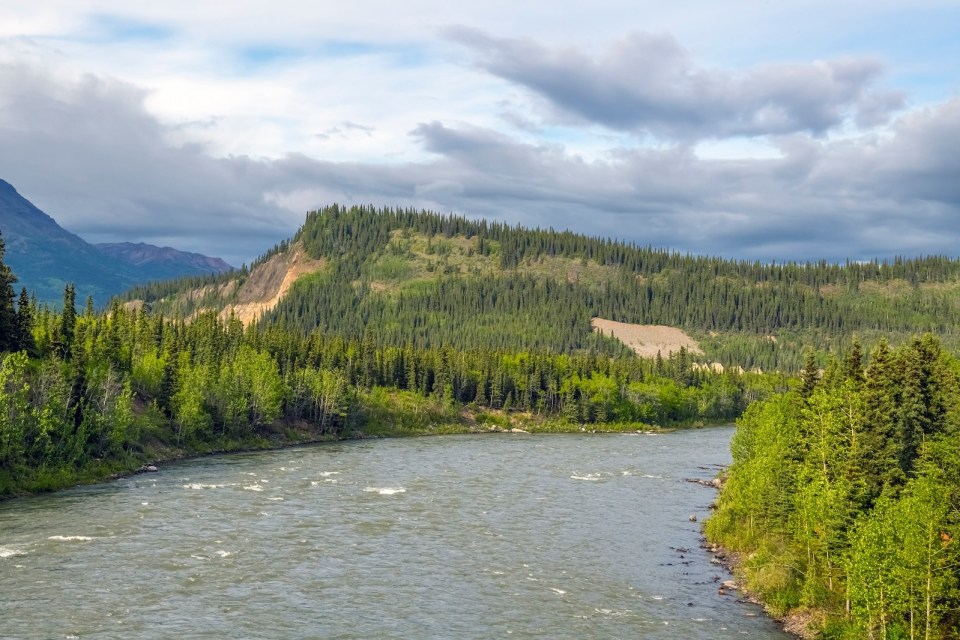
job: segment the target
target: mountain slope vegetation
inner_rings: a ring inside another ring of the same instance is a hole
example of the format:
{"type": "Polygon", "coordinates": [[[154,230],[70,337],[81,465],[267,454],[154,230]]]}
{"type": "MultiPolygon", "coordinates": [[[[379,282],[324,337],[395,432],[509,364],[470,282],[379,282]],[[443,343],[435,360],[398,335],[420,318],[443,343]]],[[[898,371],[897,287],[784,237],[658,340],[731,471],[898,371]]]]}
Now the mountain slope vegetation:
{"type": "Polygon", "coordinates": [[[934,332],[950,347],[960,342],[960,261],[938,256],[837,265],[824,262],[768,264],[691,256],[563,231],[541,230],[414,210],[334,205],[311,213],[295,236],[266,253],[248,272],[139,287],[125,295],[125,300],[139,300],[165,315],[188,317],[206,309],[229,314],[247,278],[298,250],[323,267],[301,275],[283,296],[260,310],[260,325],[279,325],[307,333],[317,328],[353,340],[369,335],[378,344],[566,352],[600,348],[614,354],[622,345],[591,332],[591,319],[678,327],[694,336],[705,353],[703,360],[745,367],[799,369],[803,345],[840,352],[855,334],[871,341],[882,335],[899,344],[917,332],[934,332]]]}

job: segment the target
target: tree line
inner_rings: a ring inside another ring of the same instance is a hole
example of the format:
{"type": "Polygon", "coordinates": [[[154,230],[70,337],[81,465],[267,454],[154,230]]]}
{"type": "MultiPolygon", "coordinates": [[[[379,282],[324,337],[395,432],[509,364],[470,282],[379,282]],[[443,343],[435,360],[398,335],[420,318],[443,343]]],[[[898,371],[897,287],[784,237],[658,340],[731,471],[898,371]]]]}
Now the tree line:
{"type": "MultiPolygon", "coordinates": [[[[301,279],[263,320],[306,334],[316,328],[358,341],[371,329],[380,343],[402,346],[564,351],[600,348],[615,356],[616,344],[595,340],[589,322],[594,316],[623,322],[680,326],[703,340],[707,359],[748,368],[798,370],[802,364],[802,344],[839,353],[855,336],[885,336],[900,343],[916,332],[933,332],[951,346],[960,345],[960,308],[954,303],[960,284],[960,262],[941,256],[862,263],[762,263],[689,256],[659,249],[554,230],[531,229],[409,209],[331,206],[310,214],[293,239],[269,250],[260,262],[297,244],[310,256],[328,263],[323,271],[301,279]],[[409,247],[411,237],[426,237],[430,246],[430,277],[406,281],[416,260],[409,247]],[[582,264],[604,269],[602,278],[586,282],[570,276],[582,264]],[[397,275],[390,287],[377,288],[375,280],[385,272],[397,275]],[[558,260],[566,267],[556,274],[543,267],[543,260],[558,260]],[[495,265],[495,270],[480,270],[476,264],[495,265]]],[[[234,301],[229,293],[218,298],[217,287],[206,287],[206,299],[181,295],[192,283],[147,285],[129,292],[124,300],[142,299],[165,314],[187,316],[206,305],[219,309],[234,301]]],[[[224,275],[204,282],[225,282],[224,275]]]]}

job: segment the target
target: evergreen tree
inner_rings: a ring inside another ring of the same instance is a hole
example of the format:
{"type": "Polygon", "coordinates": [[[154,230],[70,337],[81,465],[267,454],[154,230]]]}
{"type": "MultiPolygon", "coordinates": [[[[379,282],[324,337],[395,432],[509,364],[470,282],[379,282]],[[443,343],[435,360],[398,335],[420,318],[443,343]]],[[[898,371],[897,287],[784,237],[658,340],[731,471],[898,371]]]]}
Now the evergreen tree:
{"type": "Polygon", "coordinates": [[[16,335],[17,349],[24,350],[31,356],[37,355],[37,348],[33,334],[33,304],[29,298],[27,290],[23,287],[20,293],[17,312],[16,335]]]}
{"type": "Polygon", "coordinates": [[[76,296],[75,288],[72,282],[64,286],[64,299],[59,328],[60,348],[61,356],[66,359],[70,358],[74,339],[76,322],[76,310],[75,306],[76,296]]]}
{"type": "Polygon", "coordinates": [[[854,336],[850,351],[844,359],[844,363],[843,372],[845,377],[858,385],[864,381],[863,358],[862,344],[857,336],[854,336]]]}
{"type": "Polygon", "coordinates": [[[862,431],[859,435],[859,455],[858,466],[862,469],[866,487],[862,499],[863,507],[870,507],[885,488],[896,489],[902,484],[905,478],[901,470],[898,457],[898,443],[897,408],[900,385],[896,378],[892,356],[886,341],[882,340],[872,352],[870,365],[867,369],[863,386],[864,416],[862,431]]]}
{"type": "Polygon", "coordinates": [[[816,358],[816,355],[812,349],[808,349],[804,356],[804,364],[801,373],[801,382],[800,393],[802,397],[809,398],[815,389],[819,380],[820,374],[816,358]]]}
{"type": "Polygon", "coordinates": [[[13,286],[16,281],[16,277],[7,265],[2,262],[5,251],[5,244],[0,233],[0,352],[8,352],[18,350],[20,346],[17,339],[18,335],[18,328],[16,312],[14,305],[15,296],[13,286]]]}

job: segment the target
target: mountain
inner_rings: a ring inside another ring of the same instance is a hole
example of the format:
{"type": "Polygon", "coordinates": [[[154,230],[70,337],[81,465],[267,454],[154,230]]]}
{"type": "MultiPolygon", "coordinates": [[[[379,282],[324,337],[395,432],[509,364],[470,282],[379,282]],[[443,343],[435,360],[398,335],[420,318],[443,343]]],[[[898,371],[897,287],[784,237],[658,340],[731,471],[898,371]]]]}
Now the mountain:
{"type": "Polygon", "coordinates": [[[266,327],[276,324],[308,334],[316,329],[345,338],[395,346],[473,348],[570,353],[621,348],[610,334],[613,322],[681,328],[698,342],[686,348],[702,362],[747,368],[799,369],[804,345],[841,353],[855,335],[867,342],[884,335],[897,342],[926,330],[938,334],[948,346],[960,346],[960,261],[939,257],[856,263],[766,264],[691,256],[571,233],[517,227],[421,211],[332,206],[310,214],[296,236],[269,251],[247,271],[137,287],[123,298],[141,301],[167,316],[189,317],[208,310],[266,327]]]}
{"type": "Polygon", "coordinates": [[[56,221],[19,194],[12,185],[0,178],[0,227],[6,246],[5,262],[10,266],[18,278],[17,288],[24,285],[41,302],[60,304],[63,299],[63,288],[68,281],[75,284],[78,302],[82,302],[91,295],[97,304],[103,305],[113,296],[140,283],[180,276],[216,273],[231,269],[222,260],[148,245],[109,245],[100,249],[59,226],[56,221]]]}
{"type": "Polygon", "coordinates": [[[218,273],[231,270],[234,268],[221,259],[200,254],[180,251],[169,247],[159,247],[145,243],[100,243],[92,245],[102,253],[149,274],[151,280],[171,279],[184,275],[218,273]]]}

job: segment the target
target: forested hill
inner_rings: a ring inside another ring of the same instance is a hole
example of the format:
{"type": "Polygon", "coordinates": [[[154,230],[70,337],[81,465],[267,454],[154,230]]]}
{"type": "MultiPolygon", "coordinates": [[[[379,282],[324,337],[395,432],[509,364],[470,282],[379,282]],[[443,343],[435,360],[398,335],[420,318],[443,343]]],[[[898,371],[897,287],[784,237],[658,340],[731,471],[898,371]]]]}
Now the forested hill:
{"type": "Polygon", "coordinates": [[[294,238],[270,250],[248,270],[216,277],[188,279],[140,287],[125,294],[125,300],[140,300],[166,315],[188,317],[203,309],[237,313],[246,320],[261,317],[261,325],[280,324],[307,333],[313,329],[379,344],[571,352],[591,347],[614,351],[619,346],[590,332],[593,316],[623,322],[679,326],[699,339],[707,360],[749,367],[798,369],[802,344],[839,352],[855,333],[867,342],[882,334],[897,342],[919,332],[937,333],[949,348],[960,343],[960,261],[940,256],[837,265],[824,262],[769,264],[693,256],[562,231],[530,229],[415,210],[333,206],[309,214],[294,238]]]}

